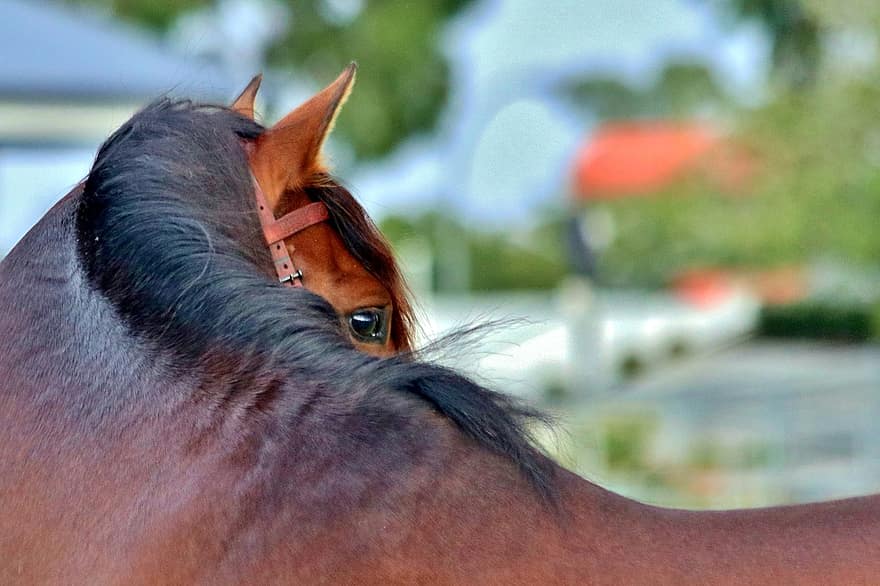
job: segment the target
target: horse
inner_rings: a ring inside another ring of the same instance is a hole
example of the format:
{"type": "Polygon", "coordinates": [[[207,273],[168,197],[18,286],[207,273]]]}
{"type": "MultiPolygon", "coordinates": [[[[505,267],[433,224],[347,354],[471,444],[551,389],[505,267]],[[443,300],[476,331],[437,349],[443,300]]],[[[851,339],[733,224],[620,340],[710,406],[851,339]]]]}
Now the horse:
{"type": "MultiPolygon", "coordinates": [[[[257,155],[285,127],[266,129],[237,109],[161,98],[129,119],[101,147],[82,186],[57,203],[0,263],[0,582],[6,584],[880,584],[880,496],[755,510],[701,512],[659,508],[621,497],[562,468],[541,451],[530,435],[541,414],[412,351],[378,356],[360,351],[331,301],[310,288],[280,284],[256,204],[258,187],[270,202],[290,199],[289,208],[306,196],[325,202],[332,215],[338,190],[313,158],[339,105],[326,94],[296,116],[289,159],[257,155]]],[[[365,220],[342,212],[333,224],[344,242],[365,220]]],[[[295,254],[306,245],[301,231],[294,253],[305,283],[319,264],[295,254]]],[[[393,265],[393,258],[362,253],[361,258],[393,265]]],[[[379,276],[396,269],[362,262],[379,276]]]]}

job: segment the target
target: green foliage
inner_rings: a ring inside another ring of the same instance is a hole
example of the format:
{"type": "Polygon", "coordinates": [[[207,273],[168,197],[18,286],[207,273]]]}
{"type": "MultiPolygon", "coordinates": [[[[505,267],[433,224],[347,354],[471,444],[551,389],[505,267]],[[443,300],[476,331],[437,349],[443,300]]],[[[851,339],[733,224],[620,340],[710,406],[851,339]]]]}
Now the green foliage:
{"type": "MultiPolygon", "coordinates": [[[[530,231],[517,233],[517,238],[506,232],[471,230],[450,216],[433,212],[412,220],[396,216],[389,216],[381,222],[381,229],[392,243],[400,243],[410,238],[417,237],[426,240],[434,254],[435,259],[447,253],[451,244],[464,246],[470,261],[469,281],[470,289],[477,291],[547,289],[556,287],[567,273],[558,218],[550,217],[530,231]]],[[[434,265],[433,289],[442,291],[447,289],[442,266],[434,265]]]]}
{"type": "Polygon", "coordinates": [[[142,25],[159,32],[166,30],[180,15],[197,8],[201,8],[210,4],[210,0],[176,0],[172,2],[161,2],[153,0],[66,0],[72,4],[94,5],[122,19],[142,25]]]}
{"type": "Polygon", "coordinates": [[[871,325],[875,340],[880,340],[880,301],[876,301],[871,307],[870,313],[871,319],[871,325]]]}
{"type": "Polygon", "coordinates": [[[682,62],[667,64],[655,84],[646,88],[634,88],[614,78],[597,77],[578,80],[562,90],[576,105],[584,109],[591,115],[604,120],[638,117],[651,117],[676,118],[687,117],[707,106],[725,106],[726,100],[708,69],[702,64],[682,62]]]}
{"type": "Polygon", "coordinates": [[[717,193],[699,180],[683,183],[663,193],[643,198],[625,198],[604,204],[614,216],[616,237],[612,245],[600,258],[600,274],[607,284],[655,288],[665,285],[672,274],[693,266],[771,266],[796,260],[800,244],[798,230],[786,230],[778,225],[780,218],[774,203],[759,197],[732,197],[717,193]]]}
{"type": "Polygon", "coordinates": [[[873,308],[865,305],[841,307],[832,303],[815,301],[784,306],[772,306],[762,309],[759,328],[760,335],[771,337],[820,339],[854,342],[865,342],[880,335],[874,322],[873,308]]]}
{"type": "Polygon", "coordinates": [[[826,253],[858,263],[875,263],[880,256],[880,232],[876,228],[880,212],[880,119],[873,113],[880,96],[878,79],[867,78],[826,85],[809,94],[781,99],[746,118],[742,134],[760,153],[764,172],[757,185],[759,198],[775,204],[777,223],[792,239],[786,246],[789,256],[805,259],[826,253]]]}
{"type": "Polygon", "coordinates": [[[653,441],[657,431],[658,423],[654,418],[641,416],[610,418],[602,422],[601,442],[607,469],[614,472],[638,472],[647,470],[649,466],[647,462],[648,454],[648,447],[653,441]]]}
{"type": "Polygon", "coordinates": [[[808,92],[784,93],[760,108],[738,112],[733,141],[753,154],[758,167],[746,194],[722,194],[695,176],[652,196],[622,199],[606,203],[616,222],[616,240],[600,260],[601,272],[610,283],[650,286],[663,285],[671,274],[694,265],[765,267],[807,263],[819,257],[841,258],[856,266],[875,267],[880,255],[880,120],[875,106],[880,102],[880,73],[870,71],[857,77],[828,73],[823,76],[824,83],[808,92]]]}
{"type": "Polygon", "coordinates": [[[547,289],[556,287],[567,272],[559,256],[549,258],[540,252],[538,248],[511,242],[504,234],[492,233],[486,234],[479,233],[471,235],[471,268],[470,281],[471,289],[477,291],[531,289],[547,289]]]}
{"type": "Polygon", "coordinates": [[[652,108],[651,104],[640,91],[615,78],[594,77],[578,81],[563,89],[572,99],[575,104],[601,119],[611,119],[631,117],[652,108]]]}
{"type": "Polygon", "coordinates": [[[647,365],[644,362],[637,354],[629,354],[622,359],[619,366],[620,375],[625,379],[631,379],[636,378],[644,374],[647,365]]]}
{"type": "Polygon", "coordinates": [[[722,4],[731,10],[737,17],[757,20],[763,24],[770,36],[772,44],[772,56],[774,68],[777,78],[788,87],[803,89],[814,84],[821,64],[821,42],[822,24],[813,11],[809,10],[801,0],[726,0],[722,4]]]}
{"type": "Polygon", "coordinates": [[[706,471],[718,469],[722,467],[724,456],[721,448],[717,442],[710,441],[705,441],[697,442],[693,444],[688,455],[688,463],[693,469],[706,471]]]}

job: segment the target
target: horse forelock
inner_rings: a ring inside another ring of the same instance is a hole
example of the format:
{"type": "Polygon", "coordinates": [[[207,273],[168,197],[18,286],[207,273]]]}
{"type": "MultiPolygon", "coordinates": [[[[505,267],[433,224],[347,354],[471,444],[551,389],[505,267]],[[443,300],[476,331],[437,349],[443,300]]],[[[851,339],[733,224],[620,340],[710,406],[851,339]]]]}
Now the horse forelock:
{"type": "MultiPolygon", "coordinates": [[[[241,140],[258,137],[263,128],[231,110],[163,99],[151,105],[127,122],[103,144],[84,186],[76,217],[78,255],[90,286],[110,301],[134,336],[142,337],[179,369],[240,381],[222,392],[249,393],[240,380],[288,381],[286,391],[253,389],[254,400],[265,413],[290,407],[283,397],[287,391],[339,396],[354,414],[366,405],[413,416],[431,406],[479,445],[510,458],[543,493],[550,494],[551,465],[532,442],[526,427],[535,413],[441,366],[416,361],[408,354],[380,360],[354,350],[330,304],[306,290],[283,288],[274,281],[253,200],[250,171],[241,140]],[[411,397],[402,402],[394,397],[411,397]]],[[[329,180],[312,189],[311,196],[327,205],[334,226],[355,257],[389,287],[398,316],[400,340],[408,341],[411,310],[401,278],[390,249],[354,198],[336,183],[329,180]]]]}

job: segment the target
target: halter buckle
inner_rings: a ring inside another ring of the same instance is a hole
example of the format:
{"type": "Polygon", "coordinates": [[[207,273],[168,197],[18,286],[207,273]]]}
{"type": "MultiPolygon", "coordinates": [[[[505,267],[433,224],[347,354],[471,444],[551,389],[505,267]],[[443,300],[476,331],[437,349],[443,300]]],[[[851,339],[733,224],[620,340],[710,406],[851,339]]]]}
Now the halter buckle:
{"type": "Polygon", "coordinates": [[[279,278],[279,282],[283,284],[288,282],[293,283],[296,279],[302,280],[303,274],[301,270],[297,269],[294,273],[287,275],[283,277],[279,278]]]}

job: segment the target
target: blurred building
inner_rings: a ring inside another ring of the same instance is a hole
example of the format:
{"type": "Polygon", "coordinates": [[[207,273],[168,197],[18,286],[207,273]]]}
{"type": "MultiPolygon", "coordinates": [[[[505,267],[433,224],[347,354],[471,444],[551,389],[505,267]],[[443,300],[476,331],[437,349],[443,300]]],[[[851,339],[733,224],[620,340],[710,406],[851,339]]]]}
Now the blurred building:
{"type": "Polygon", "coordinates": [[[158,95],[173,94],[223,101],[234,92],[232,81],[221,69],[173,54],[144,33],[107,18],[54,3],[0,0],[0,107],[0,254],[8,250],[46,209],[86,174],[97,145],[137,109],[158,95]]]}

